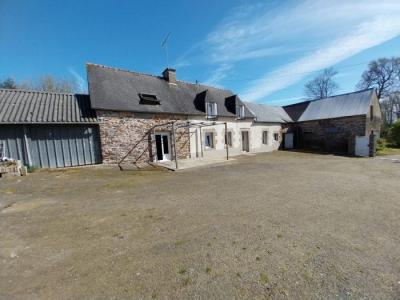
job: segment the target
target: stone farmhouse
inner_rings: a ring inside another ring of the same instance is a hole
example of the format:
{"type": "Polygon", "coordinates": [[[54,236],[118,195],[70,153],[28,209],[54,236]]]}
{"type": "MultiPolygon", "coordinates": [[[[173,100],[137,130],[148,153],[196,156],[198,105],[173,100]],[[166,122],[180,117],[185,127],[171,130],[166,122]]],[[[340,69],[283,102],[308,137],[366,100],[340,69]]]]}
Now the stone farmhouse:
{"type": "Polygon", "coordinates": [[[258,152],[275,150],[279,148],[282,137],[282,124],[291,120],[282,108],[260,110],[256,111],[263,115],[256,119],[251,108],[244,104],[239,97],[228,90],[177,80],[175,70],[167,68],[161,77],[148,75],[92,64],[88,64],[88,82],[92,108],[96,111],[99,124],[103,161],[107,163],[117,163],[125,157],[124,162],[137,163],[155,162],[173,159],[175,146],[178,159],[225,156],[227,145],[229,155],[236,155],[244,152],[258,152]]]}
{"type": "Polygon", "coordinates": [[[248,152],[267,152],[279,149],[308,148],[321,151],[364,156],[373,155],[375,141],[379,136],[381,117],[379,102],[374,90],[366,90],[313,101],[308,101],[282,107],[244,102],[235,94],[229,90],[178,80],[174,69],[168,68],[159,77],[95,64],[87,64],[88,87],[89,95],[78,95],[16,90],[0,90],[0,156],[22,160],[24,164],[34,167],[50,168],[102,163],[141,166],[185,159],[228,157],[248,152]]]}

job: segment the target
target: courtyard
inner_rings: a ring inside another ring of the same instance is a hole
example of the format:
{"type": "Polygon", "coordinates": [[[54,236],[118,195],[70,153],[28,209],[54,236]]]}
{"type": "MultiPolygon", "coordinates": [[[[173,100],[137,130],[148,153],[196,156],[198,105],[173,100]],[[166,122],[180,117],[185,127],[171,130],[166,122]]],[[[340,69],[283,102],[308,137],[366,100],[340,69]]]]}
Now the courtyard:
{"type": "Polygon", "coordinates": [[[5,178],[0,180],[0,299],[80,299],[84,298],[147,299],[285,299],[354,299],[398,299],[400,294],[400,163],[395,159],[353,158],[327,155],[278,151],[273,153],[240,156],[229,162],[178,171],[121,171],[117,168],[101,166],[35,172],[26,177],[5,178]]]}

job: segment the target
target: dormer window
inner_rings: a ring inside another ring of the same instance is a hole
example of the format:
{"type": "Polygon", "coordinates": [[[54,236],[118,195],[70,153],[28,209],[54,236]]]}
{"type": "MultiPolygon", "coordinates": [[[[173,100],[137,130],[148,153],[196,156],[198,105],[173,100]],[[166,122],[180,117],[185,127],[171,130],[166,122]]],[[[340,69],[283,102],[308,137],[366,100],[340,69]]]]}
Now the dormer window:
{"type": "Polygon", "coordinates": [[[244,105],[237,105],[236,108],[236,115],[238,119],[243,119],[245,115],[245,112],[244,105]]]}
{"type": "Polygon", "coordinates": [[[158,99],[156,95],[150,94],[139,93],[140,100],[140,104],[149,105],[158,105],[160,104],[160,100],[158,99]]]}
{"type": "Polygon", "coordinates": [[[206,105],[206,110],[207,118],[213,118],[217,116],[217,103],[213,102],[207,102],[206,105]]]}

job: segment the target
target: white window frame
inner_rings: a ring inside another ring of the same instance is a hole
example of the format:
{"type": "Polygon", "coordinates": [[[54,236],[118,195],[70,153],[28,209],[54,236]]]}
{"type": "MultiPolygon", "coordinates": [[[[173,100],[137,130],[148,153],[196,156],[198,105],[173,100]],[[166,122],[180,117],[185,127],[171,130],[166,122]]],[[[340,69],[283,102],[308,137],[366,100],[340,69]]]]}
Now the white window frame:
{"type": "Polygon", "coordinates": [[[204,137],[204,143],[205,149],[213,149],[215,148],[214,141],[214,132],[205,132],[204,137]],[[211,136],[210,137],[210,145],[207,145],[206,143],[207,139],[207,135],[211,136]]]}
{"type": "Polygon", "coordinates": [[[213,118],[217,117],[218,111],[217,107],[217,103],[215,102],[206,102],[206,110],[207,118],[213,118]]]}
{"type": "Polygon", "coordinates": [[[226,137],[227,139],[226,144],[229,146],[227,147],[232,147],[233,145],[233,138],[232,131],[228,131],[226,137]]]}
{"type": "Polygon", "coordinates": [[[265,145],[269,145],[269,132],[268,130],[264,130],[262,133],[262,143],[265,145]],[[266,138],[265,136],[266,134],[266,138]]]}
{"type": "Polygon", "coordinates": [[[236,108],[236,113],[237,119],[243,119],[245,114],[245,110],[244,105],[237,105],[236,108]]]}
{"type": "Polygon", "coordinates": [[[274,132],[273,136],[274,140],[274,141],[279,142],[279,133],[278,132],[274,132]],[[277,138],[275,138],[276,135],[277,138]]]}

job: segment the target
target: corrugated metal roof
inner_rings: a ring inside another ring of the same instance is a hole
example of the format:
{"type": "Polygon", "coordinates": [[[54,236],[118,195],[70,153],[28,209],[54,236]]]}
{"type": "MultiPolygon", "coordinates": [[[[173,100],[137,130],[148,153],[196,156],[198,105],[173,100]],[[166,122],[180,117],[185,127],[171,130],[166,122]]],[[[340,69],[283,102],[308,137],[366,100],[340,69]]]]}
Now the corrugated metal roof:
{"type": "Polygon", "coordinates": [[[283,123],[292,122],[292,120],[290,117],[282,107],[276,106],[271,106],[263,104],[259,104],[247,102],[245,102],[245,104],[251,112],[255,115],[256,121],[257,122],[283,123]]]}
{"type": "Polygon", "coordinates": [[[90,99],[88,95],[72,94],[56,93],[33,91],[22,90],[0,89],[0,124],[31,123],[41,124],[48,123],[97,123],[96,113],[90,106],[90,99]]]}
{"type": "MultiPolygon", "coordinates": [[[[134,72],[95,64],[87,64],[88,79],[91,102],[94,109],[141,112],[150,113],[164,113],[194,115],[205,115],[205,109],[204,102],[207,101],[218,103],[218,116],[236,117],[235,106],[231,102],[238,104],[243,102],[229,90],[217,88],[200,84],[195,84],[177,80],[176,84],[170,84],[162,77],[134,72]],[[140,104],[140,98],[139,94],[148,94],[155,95],[160,102],[160,105],[146,105],[140,104]]],[[[253,117],[250,112],[246,110],[245,117],[253,117]]]]}
{"type": "Polygon", "coordinates": [[[311,101],[303,113],[297,121],[300,122],[314,120],[326,119],[360,115],[364,115],[368,113],[372,98],[375,93],[374,89],[368,89],[357,92],[339,95],[323,99],[311,101]]]}

